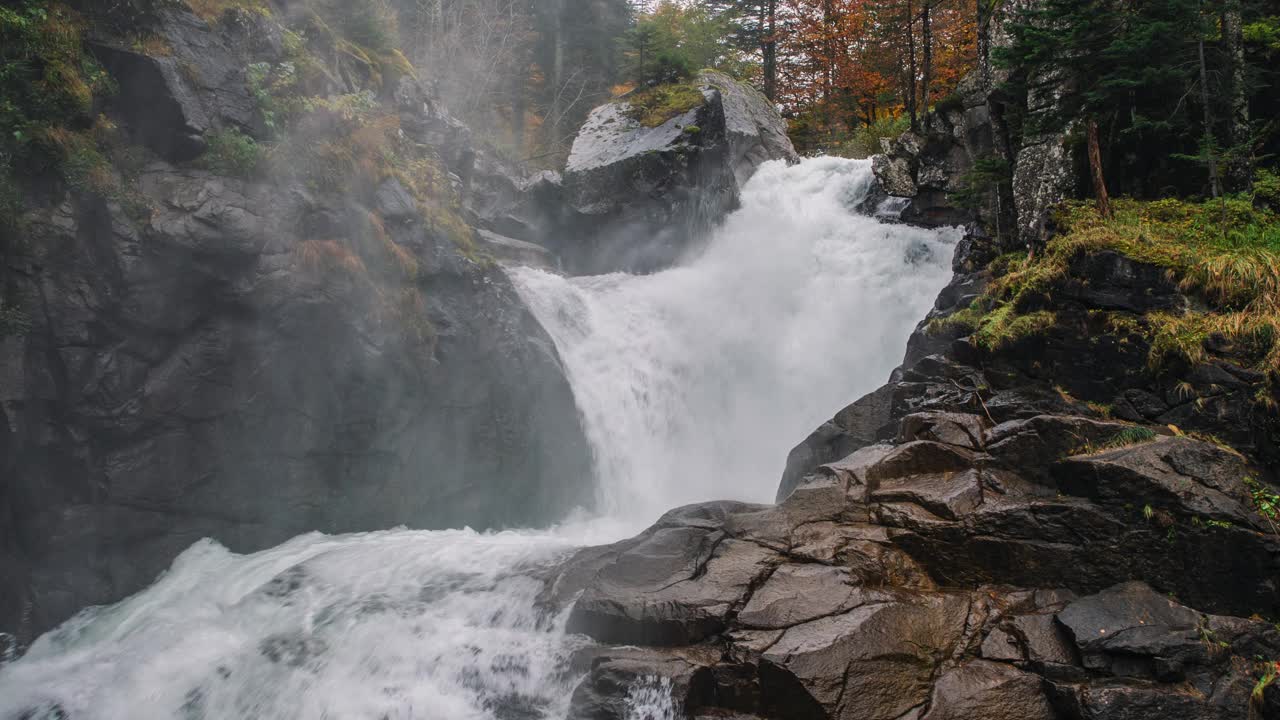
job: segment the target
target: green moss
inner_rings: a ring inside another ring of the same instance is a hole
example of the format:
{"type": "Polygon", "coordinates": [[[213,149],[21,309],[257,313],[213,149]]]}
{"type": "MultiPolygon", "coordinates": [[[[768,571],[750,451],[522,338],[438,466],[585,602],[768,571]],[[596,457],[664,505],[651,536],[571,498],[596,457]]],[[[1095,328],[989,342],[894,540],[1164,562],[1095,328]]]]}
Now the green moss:
{"type": "Polygon", "coordinates": [[[207,149],[205,153],[200,159],[200,163],[211,171],[224,175],[239,177],[251,177],[260,170],[264,157],[261,149],[255,140],[236,129],[232,128],[213,132],[206,135],[207,149]]]}
{"type": "Polygon", "coordinates": [[[626,116],[645,127],[654,128],[705,104],[706,99],[698,85],[689,83],[661,85],[633,92],[624,99],[628,106],[625,112],[626,116]]]}
{"type": "Polygon", "coordinates": [[[13,160],[13,169],[21,175],[57,160],[52,148],[38,141],[50,130],[60,128],[82,129],[91,125],[94,96],[115,90],[110,78],[82,45],[84,23],[80,16],[59,3],[28,3],[18,8],[0,7],[0,153],[13,160]],[[24,163],[31,163],[35,168],[18,168],[24,163]]]}
{"type": "MultiPolygon", "coordinates": [[[[1062,230],[1033,260],[1024,255],[1004,256],[991,264],[992,280],[985,293],[968,308],[930,325],[930,330],[957,329],[972,333],[977,343],[992,350],[1014,338],[1041,330],[1052,320],[1042,312],[1027,312],[1064,277],[1074,256],[1110,249],[1140,262],[1166,268],[1185,292],[1200,295],[1204,308],[1180,313],[1151,313],[1140,320],[1112,312],[1103,317],[1107,331],[1127,337],[1140,333],[1150,341],[1152,367],[1163,368],[1172,358],[1197,363],[1206,359],[1205,341],[1215,336],[1230,339],[1241,353],[1269,373],[1272,386],[1280,381],[1280,217],[1239,197],[1216,202],[1192,203],[1173,200],[1142,202],[1121,199],[1114,202],[1115,219],[1103,220],[1092,207],[1083,203],[1068,203],[1057,217],[1062,230]]],[[[1267,393],[1259,397],[1270,403],[1267,393]]]]}

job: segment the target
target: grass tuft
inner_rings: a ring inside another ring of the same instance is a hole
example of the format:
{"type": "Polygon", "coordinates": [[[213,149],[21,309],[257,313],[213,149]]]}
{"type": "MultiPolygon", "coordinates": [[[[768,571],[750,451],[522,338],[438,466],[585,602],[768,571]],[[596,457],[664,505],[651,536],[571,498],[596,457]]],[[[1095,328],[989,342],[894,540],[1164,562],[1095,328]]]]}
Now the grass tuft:
{"type": "Polygon", "coordinates": [[[681,115],[705,104],[706,100],[699,86],[691,83],[661,85],[634,92],[624,98],[628,106],[624,114],[629,118],[648,128],[656,128],[681,115]]]}
{"type": "Polygon", "coordinates": [[[1229,340],[1237,354],[1269,374],[1273,386],[1280,384],[1280,215],[1238,197],[1222,201],[1195,203],[1172,200],[1145,202],[1121,199],[1114,203],[1115,219],[1103,220],[1089,203],[1068,203],[1058,215],[1062,231],[1033,259],[1024,254],[1005,256],[992,263],[993,279],[985,293],[968,308],[931,324],[931,331],[957,327],[972,334],[977,343],[989,349],[1043,328],[1052,320],[1041,311],[1028,311],[1067,274],[1071,260],[1081,254],[1111,250],[1137,261],[1165,268],[1184,292],[1201,298],[1205,307],[1180,313],[1151,313],[1141,323],[1128,319],[1116,319],[1116,331],[1145,333],[1151,341],[1151,365],[1158,369],[1177,357],[1194,364],[1208,360],[1207,344],[1214,338],[1229,340]]]}

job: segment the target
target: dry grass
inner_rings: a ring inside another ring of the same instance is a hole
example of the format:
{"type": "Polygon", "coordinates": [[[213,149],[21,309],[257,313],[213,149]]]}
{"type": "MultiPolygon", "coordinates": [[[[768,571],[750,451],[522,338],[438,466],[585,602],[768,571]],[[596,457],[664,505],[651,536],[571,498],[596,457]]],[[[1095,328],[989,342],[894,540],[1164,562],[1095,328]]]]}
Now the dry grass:
{"type": "Polygon", "coordinates": [[[188,6],[195,14],[208,23],[213,23],[220,19],[223,14],[230,9],[240,9],[258,13],[267,17],[272,13],[268,4],[262,0],[186,0],[188,6]]]}
{"type": "Polygon", "coordinates": [[[1215,337],[1231,341],[1242,354],[1271,376],[1273,384],[1280,383],[1280,217],[1239,200],[1201,204],[1167,200],[1147,203],[1121,199],[1115,203],[1116,218],[1104,221],[1091,206],[1081,203],[1068,204],[1059,215],[1063,231],[1034,259],[1022,254],[1002,257],[992,264],[993,279],[986,293],[968,308],[935,323],[931,328],[962,327],[980,344],[991,349],[1045,327],[1053,320],[1042,311],[1028,312],[1031,299],[1048,295],[1067,272],[1072,259],[1083,253],[1112,250],[1137,261],[1164,267],[1184,292],[1200,297],[1208,308],[1184,313],[1153,313],[1141,322],[1112,314],[1109,327],[1119,334],[1145,333],[1152,342],[1151,363],[1158,368],[1176,356],[1195,364],[1207,359],[1206,341],[1215,337]]]}
{"type": "Polygon", "coordinates": [[[306,240],[297,244],[293,251],[300,265],[312,273],[323,274],[341,272],[356,277],[364,278],[368,276],[368,270],[364,262],[348,248],[340,242],[333,240],[306,240]]]}
{"type": "Polygon", "coordinates": [[[173,47],[165,38],[152,34],[148,34],[135,38],[132,44],[132,49],[136,52],[152,57],[168,57],[173,55],[174,51],[173,47]]]}
{"type": "Polygon", "coordinates": [[[655,128],[695,108],[701,107],[706,101],[699,86],[693,82],[680,84],[662,85],[635,92],[623,98],[629,106],[625,114],[645,127],[655,128]]]}

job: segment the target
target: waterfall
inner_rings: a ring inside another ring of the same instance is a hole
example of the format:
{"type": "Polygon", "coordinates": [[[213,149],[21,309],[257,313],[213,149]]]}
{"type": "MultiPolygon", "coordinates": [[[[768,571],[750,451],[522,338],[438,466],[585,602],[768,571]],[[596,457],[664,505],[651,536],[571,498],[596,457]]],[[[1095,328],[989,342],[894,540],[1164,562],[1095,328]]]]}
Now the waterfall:
{"type": "Polygon", "coordinates": [[[727,498],[770,503],[790,449],[840,408],[884,382],[901,359],[908,336],[948,279],[955,234],[886,224],[855,213],[873,182],[868,162],[821,157],[790,167],[778,162],[765,165],[743,190],[742,208],[729,217],[700,255],[682,266],[650,276],[614,275],[569,278],[533,269],[514,271],[517,289],[558,345],[596,456],[599,507],[604,515],[648,523],[669,508],[690,502],[727,498]]]}
{"type": "MultiPolygon", "coordinates": [[[[253,555],[237,555],[208,540],[185,551],[152,587],[112,607],[90,609],[38,640],[22,659],[0,667],[0,719],[56,720],[228,720],[235,719],[452,720],[563,717],[579,674],[570,659],[588,641],[564,634],[565,617],[538,610],[539,576],[576,547],[610,541],[637,531],[674,505],[717,498],[770,501],[789,449],[837,409],[883,382],[901,357],[908,334],[949,277],[949,258],[958,233],[888,225],[854,213],[872,181],[868,162],[825,158],[764,166],[743,191],[742,206],[715,231],[698,256],[664,273],[568,278],[532,269],[511,270],[517,289],[557,344],[595,454],[598,488],[593,511],[549,530],[493,533],[395,530],[338,537],[310,534],[253,555]]],[[[629,715],[642,719],[676,717],[662,684],[639,686],[627,697],[629,715]]]]}

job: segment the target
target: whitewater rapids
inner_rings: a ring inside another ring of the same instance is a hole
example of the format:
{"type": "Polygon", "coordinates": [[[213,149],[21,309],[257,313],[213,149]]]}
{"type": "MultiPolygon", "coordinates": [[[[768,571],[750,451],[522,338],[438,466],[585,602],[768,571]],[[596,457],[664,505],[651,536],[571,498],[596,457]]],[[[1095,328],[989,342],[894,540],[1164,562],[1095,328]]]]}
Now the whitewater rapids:
{"type": "MultiPolygon", "coordinates": [[[[881,384],[901,358],[907,337],[950,276],[950,258],[959,233],[885,224],[855,212],[873,182],[868,162],[820,158],[792,166],[767,163],[742,191],[742,207],[727,218],[698,254],[678,267],[655,274],[568,278],[534,269],[511,269],[516,288],[557,344],[594,452],[597,491],[558,528],[500,533],[395,530],[346,536],[307,535],[258,554],[236,555],[207,539],[188,549],[152,587],[112,607],[90,609],[35,642],[22,659],[0,664],[0,720],[293,720],[454,720],[563,717],[581,672],[570,660],[588,640],[564,633],[565,616],[538,611],[539,576],[576,548],[633,535],[673,506],[715,498],[771,502],[789,449],[843,405],[881,384]]],[[[661,687],[637,687],[628,697],[635,720],[675,717],[661,687]]]]}

